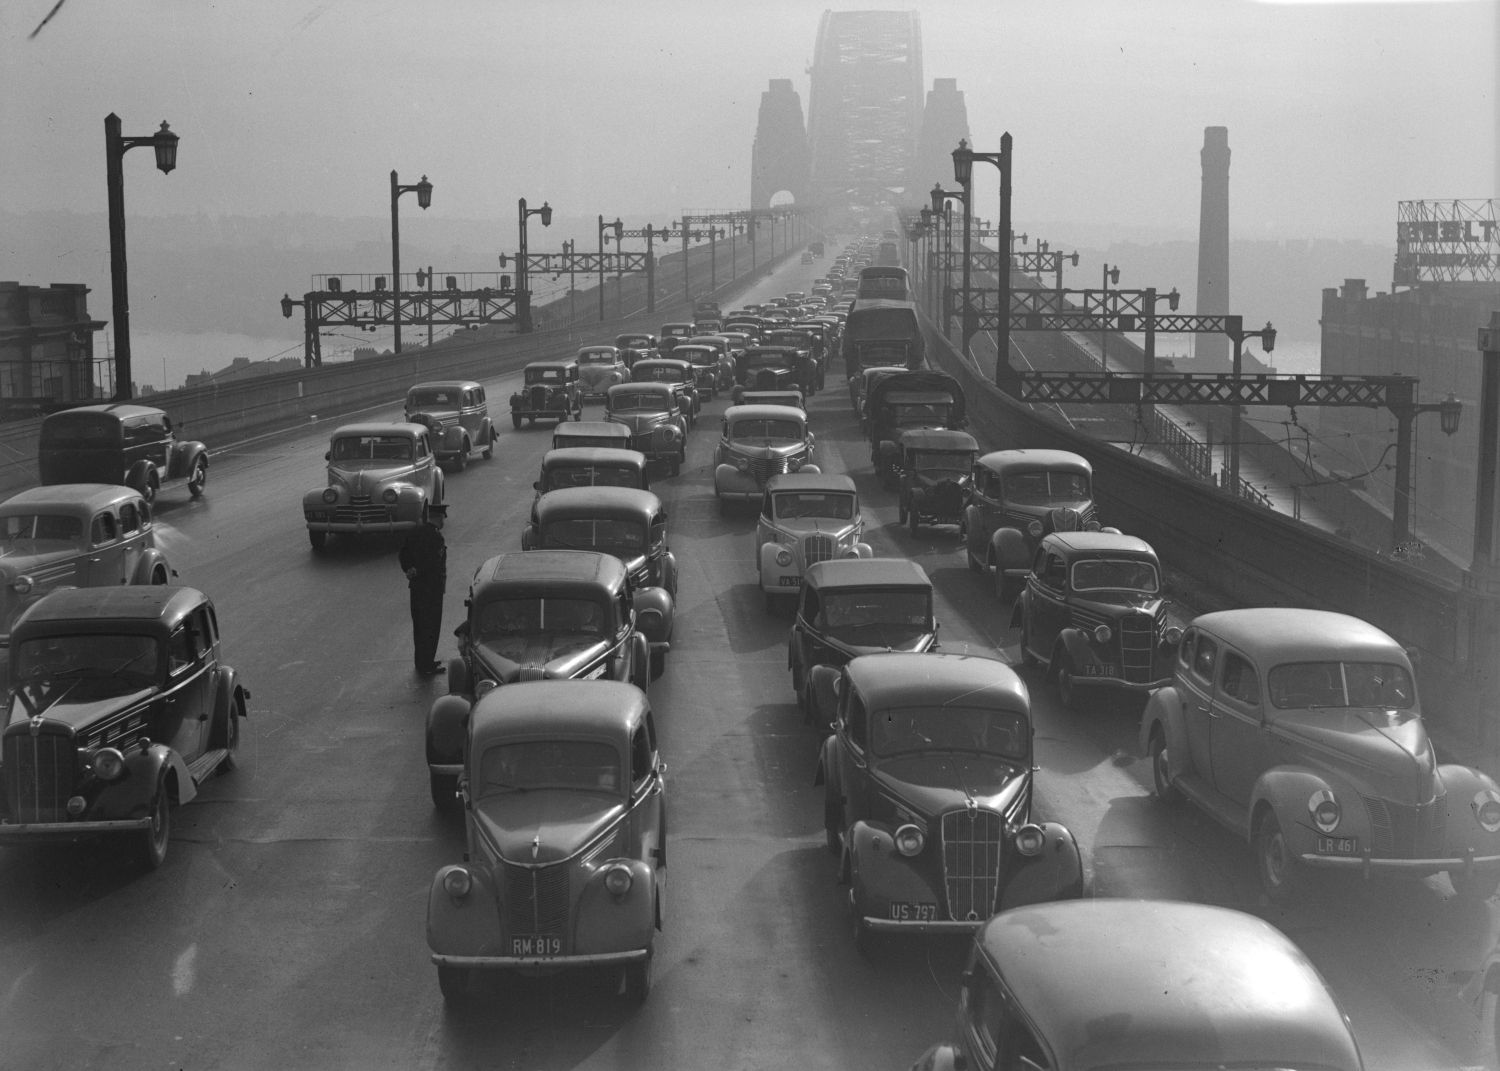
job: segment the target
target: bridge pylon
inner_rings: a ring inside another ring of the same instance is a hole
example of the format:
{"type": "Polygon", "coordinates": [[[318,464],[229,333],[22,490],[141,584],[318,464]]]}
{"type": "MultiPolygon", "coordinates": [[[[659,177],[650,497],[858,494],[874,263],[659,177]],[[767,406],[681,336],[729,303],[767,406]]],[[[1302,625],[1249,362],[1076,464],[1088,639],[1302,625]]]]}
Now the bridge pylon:
{"type": "Polygon", "coordinates": [[[809,172],[809,149],[800,97],[795,90],[791,79],[771,79],[768,91],[762,93],[757,129],[752,152],[751,208],[770,208],[772,196],[781,191],[789,191],[797,203],[807,203],[809,172]]]}

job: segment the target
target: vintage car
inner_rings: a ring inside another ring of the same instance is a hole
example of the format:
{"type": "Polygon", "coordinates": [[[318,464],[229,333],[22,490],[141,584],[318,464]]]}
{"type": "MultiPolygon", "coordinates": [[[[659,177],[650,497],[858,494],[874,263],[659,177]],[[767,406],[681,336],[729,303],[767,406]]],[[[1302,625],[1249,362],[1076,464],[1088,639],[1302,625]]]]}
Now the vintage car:
{"type": "Polygon", "coordinates": [[[0,750],[0,844],[103,834],[127,834],[146,868],[160,867],[168,851],[171,805],[191,802],[200,783],[217,770],[232,770],[249,697],[235,670],[221,661],[219,626],[212,601],[199,590],[160,585],[57,590],[26,609],[11,631],[9,705],[0,750]]]}
{"type": "Polygon", "coordinates": [[[945,373],[932,371],[906,371],[883,378],[868,386],[865,401],[872,464],[882,486],[892,490],[897,483],[901,457],[900,438],[904,431],[921,428],[962,429],[966,419],[964,395],[957,381],[945,373]]]}
{"type": "Polygon", "coordinates": [[[463,471],[472,452],[478,449],[486,460],[492,457],[496,435],[488,410],[484,387],[476,381],[457,380],[418,383],[407,392],[404,409],[404,421],[424,424],[429,428],[432,447],[439,464],[447,465],[455,471],[463,471]]]}
{"type": "Polygon", "coordinates": [[[585,401],[591,398],[603,399],[609,386],[630,381],[630,370],[619,348],[611,345],[586,345],[578,350],[575,359],[578,366],[580,391],[585,401]]]}
{"type": "Polygon", "coordinates": [[[539,477],[532,485],[539,494],[563,488],[597,486],[613,486],[649,490],[648,464],[644,455],[635,450],[598,447],[564,447],[547,451],[543,457],[539,477]]]}
{"type": "Polygon", "coordinates": [[[758,582],[769,604],[777,596],[795,595],[806,569],[816,563],[838,558],[871,558],[873,551],[862,539],[864,523],[854,482],[845,475],[826,475],[804,469],[798,472],[772,476],[765,485],[756,532],[758,582]]]}
{"type": "Polygon", "coordinates": [[[1083,873],[1077,842],[1065,825],[1032,822],[1035,761],[1028,692],[1014,671],[999,661],[966,654],[865,654],[838,668],[821,664],[809,670],[815,722],[835,726],[821,747],[814,783],[825,785],[824,822],[828,849],[838,856],[838,878],[847,884],[855,943],[862,955],[870,953],[879,934],[975,932],[991,915],[1008,907],[1082,895],[1083,873]]]}
{"type": "Polygon", "coordinates": [[[1181,628],[1169,623],[1160,564],[1151,545],[1136,537],[1100,532],[1054,532],[1044,537],[1012,614],[1012,627],[1020,627],[1020,656],[1029,665],[1040,665],[1056,683],[1064,706],[1079,710],[1083,691],[1107,691],[1140,697],[1170,682],[1181,628]]]}
{"type": "Polygon", "coordinates": [[[671,322],[662,324],[658,337],[657,349],[660,355],[665,356],[669,355],[675,346],[691,337],[694,332],[692,322],[671,322]]]}
{"type": "Polygon", "coordinates": [[[673,351],[673,357],[686,361],[692,366],[700,398],[705,394],[710,398],[715,398],[720,391],[732,389],[734,381],[734,359],[724,350],[698,342],[688,342],[677,345],[673,351]]]}
{"type": "Polygon", "coordinates": [[[201,497],[206,485],[209,461],[207,448],[202,442],[177,439],[170,419],[162,410],[133,403],[109,403],[76,407],[51,414],[43,419],[39,438],[38,455],[40,482],[44,485],[79,483],[123,484],[136,490],[150,503],[168,481],[183,480],[191,497],[201,497]]]}
{"type": "Polygon", "coordinates": [[[624,427],[630,434],[629,445],[652,461],[665,461],[672,476],[678,475],[685,460],[688,428],[688,419],[681,409],[671,384],[658,382],[631,383],[611,387],[606,396],[606,420],[624,427]]]}
{"type": "Polygon", "coordinates": [[[979,453],[978,443],[969,433],[951,429],[913,429],[901,433],[898,442],[899,454],[898,522],[907,524],[912,535],[916,535],[922,523],[961,525],[972,466],[979,453]]]}
{"type": "Polygon", "coordinates": [[[571,422],[557,425],[554,429],[552,444],[554,449],[572,447],[595,447],[621,449],[631,449],[631,429],[621,424],[604,420],[571,422]]]}
{"type": "Polygon", "coordinates": [[[1099,525],[1092,493],[1092,467],[1086,459],[1072,452],[1050,449],[1000,450],[983,455],[974,464],[962,529],[969,569],[992,575],[996,596],[1005,602],[1015,597],[1025,583],[1042,537],[1052,531],[1101,531],[1118,534],[1118,529],[1099,525]]]}
{"type": "Polygon", "coordinates": [[[456,630],[460,653],[447,664],[448,694],[436,700],[427,717],[426,750],[432,801],[441,811],[458,808],[458,781],[463,769],[465,734],[470,711],[477,699],[496,686],[534,680],[605,679],[628,682],[645,690],[651,677],[651,633],[660,633],[669,621],[670,602],[658,588],[631,587],[625,566],[612,555],[592,551],[549,550],[498,555],[483,562],[475,571],[465,603],[466,617],[456,630]]]}
{"type": "Polygon", "coordinates": [[[812,361],[815,371],[809,394],[824,387],[826,375],[826,351],[822,329],[793,324],[774,328],[763,333],[761,344],[767,346],[782,346],[792,348],[812,361]]]}
{"type": "Polygon", "coordinates": [[[701,398],[695,369],[689,361],[673,357],[642,359],[631,368],[631,383],[656,382],[669,384],[677,398],[678,406],[687,419],[688,430],[691,430],[701,409],[701,398]]]}
{"type": "Polygon", "coordinates": [[[732,393],[733,404],[740,404],[744,392],[754,390],[800,390],[806,398],[815,393],[817,378],[816,366],[808,354],[790,347],[756,345],[748,348],[736,359],[735,384],[732,393]]]}
{"type": "Polygon", "coordinates": [[[693,317],[694,321],[703,320],[721,320],[723,315],[720,303],[716,299],[706,298],[693,301],[693,317]]]}
{"type": "Polygon", "coordinates": [[[523,682],[492,689],[477,700],[468,719],[460,789],[467,833],[465,862],[442,867],[433,878],[427,906],[427,939],[445,1002],[457,1010],[469,999],[471,975],[479,970],[542,976],[573,967],[620,970],[626,999],[642,1002],[651,988],[654,939],[664,917],[667,818],[662,764],[648,698],[638,687],[612,680],[523,682]]]}
{"type": "Polygon", "coordinates": [[[311,548],[321,550],[330,534],[357,535],[374,532],[407,532],[424,522],[429,506],[444,504],[444,477],[430,446],[427,426],[403,422],[382,423],[370,422],[341,426],[334,432],[325,459],[328,463],[326,487],[309,490],[302,500],[311,548]]]}
{"type": "Polygon", "coordinates": [[[530,426],[538,419],[562,421],[583,419],[583,394],[579,379],[578,362],[571,360],[532,361],[523,368],[523,387],[511,395],[510,404],[513,427],[519,429],[523,420],[530,426]]]}
{"type": "MultiPolygon", "coordinates": [[[[814,707],[807,689],[812,667],[822,665],[841,667],[857,656],[890,651],[922,654],[937,649],[938,624],[934,615],[933,585],[924,569],[912,560],[893,558],[828,559],[808,566],[800,587],[796,611],[788,642],[788,664],[794,693],[805,716],[811,721],[814,707]]],[[[832,726],[825,724],[820,727],[827,733],[832,726]]]]}
{"type": "Polygon", "coordinates": [[[658,356],[658,343],[655,335],[640,333],[624,333],[616,336],[614,344],[620,352],[627,369],[631,367],[638,358],[658,356]]]}
{"type": "Polygon", "coordinates": [[[634,488],[597,486],[563,488],[543,493],[534,506],[534,518],[522,532],[522,549],[586,549],[611,554],[624,561],[633,586],[659,586],[675,599],[678,576],[677,561],[669,546],[666,529],[667,515],[659,497],[653,492],[634,488]]]}
{"type": "Polygon", "coordinates": [[[730,334],[743,334],[746,338],[746,346],[758,344],[761,334],[764,329],[764,322],[759,316],[752,316],[736,317],[732,316],[724,323],[724,332],[730,334]]]}
{"type": "Polygon", "coordinates": [[[695,318],[693,323],[694,331],[693,339],[699,336],[717,334],[722,328],[722,319],[710,317],[704,318],[695,318]]]}
{"type": "Polygon", "coordinates": [[[61,588],[106,587],[128,584],[168,584],[175,572],[158,546],[150,506],[139,492],[125,486],[88,483],[47,486],[26,490],[0,503],[0,621],[0,648],[5,648],[12,625],[23,610],[48,593],[61,588]]]}
{"type": "Polygon", "coordinates": [[[1172,683],[1150,694],[1142,719],[1139,741],[1152,766],[1156,795],[1166,802],[1186,798],[1234,833],[1252,843],[1263,890],[1275,903],[1293,901],[1315,871],[1337,871],[1366,876],[1446,872],[1459,896],[1487,899],[1500,884],[1500,790],[1490,776],[1464,764],[1439,764],[1424,726],[1409,655],[1393,638],[1366,622],[1336,612],[1293,608],[1245,608],[1203,614],[1192,620],[1178,644],[1172,683]]]}
{"type": "Polygon", "coordinates": [[[859,417],[862,430],[868,431],[868,419],[864,404],[864,400],[870,385],[879,380],[898,373],[909,371],[902,365],[878,365],[863,369],[847,378],[847,385],[850,397],[851,406],[859,417]]]}
{"type": "Polygon", "coordinates": [[[1250,914],[1220,906],[1153,900],[1096,899],[1018,907],[991,918],[976,934],[960,982],[955,1041],[934,1046],[912,1065],[912,1071],[1091,1071],[1130,1068],[1229,1069],[1316,1068],[1320,1071],[1363,1071],[1362,1057],[1348,1018],[1306,954],[1274,926],[1250,914]]]}
{"type": "Polygon", "coordinates": [[[809,429],[806,411],[788,406],[766,405],[732,405],[724,413],[720,443],[716,449],[714,477],[715,493],[722,509],[731,501],[760,501],[770,478],[778,474],[798,472],[816,474],[822,471],[813,463],[814,435],[809,429]]]}

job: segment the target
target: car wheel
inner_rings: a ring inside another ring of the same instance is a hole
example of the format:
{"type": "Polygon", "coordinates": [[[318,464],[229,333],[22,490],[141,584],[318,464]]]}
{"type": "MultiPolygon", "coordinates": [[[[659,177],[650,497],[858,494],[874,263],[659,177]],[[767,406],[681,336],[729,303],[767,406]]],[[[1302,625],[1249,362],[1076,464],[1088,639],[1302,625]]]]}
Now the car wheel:
{"type": "Polygon", "coordinates": [[[806,683],[806,673],[799,661],[793,661],[791,667],[792,688],[798,699],[799,705],[803,705],[803,695],[806,683]]]}
{"type": "Polygon", "coordinates": [[[321,530],[315,530],[309,529],[308,534],[311,547],[315,551],[319,551],[323,549],[326,543],[328,533],[321,530]]]}
{"type": "Polygon", "coordinates": [[[218,772],[225,775],[237,768],[237,750],[240,742],[241,720],[246,716],[243,693],[237,693],[227,714],[227,722],[221,729],[218,739],[222,741],[221,745],[225,750],[225,755],[220,761],[218,772]]]}
{"type": "Polygon", "coordinates": [[[430,793],[434,807],[440,812],[446,814],[454,813],[460,810],[460,801],[457,793],[458,779],[457,775],[429,772],[430,793]]]}
{"type": "Polygon", "coordinates": [[[842,849],[842,839],[840,827],[842,820],[842,811],[837,798],[833,794],[831,788],[825,795],[825,814],[824,818],[826,847],[831,855],[838,857],[842,849]]]}
{"type": "Polygon", "coordinates": [[[1471,870],[1455,869],[1447,872],[1450,881],[1458,897],[1465,900],[1484,901],[1492,897],[1500,885],[1500,870],[1476,869],[1471,870]]]}
{"type": "Polygon", "coordinates": [[[1164,734],[1159,727],[1151,732],[1149,749],[1155,793],[1159,800],[1168,803],[1178,803],[1181,799],[1181,792],[1170,780],[1168,753],[1164,734]]]}
{"type": "Polygon", "coordinates": [[[651,652],[650,657],[650,676],[653,681],[659,678],[664,673],[665,663],[666,651],[661,649],[656,649],[651,652]]]}
{"type": "Polygon", "coordinates": [[[627,964],[623,969],[622,989],[623,997],[628,1003],[636,1005],[643,1004],[649,994],[652,983],[654,954],[649,947],[644,960],[627,964]]]}
{"type": "Polygon", "coordinates": [[[466,469],[469,459],[470,445],[468,440],[464,439],[459,452],[455,458],[453,464],[453,471],[457,472],[461,472],[466,469]]]}
{"type": "Polygon", "coordinates": [[[138,848],[141,860],[149,871],[157,869],[166,859],[170,834],[170,802],[167,790],[165,774],[158,776],[155,792],[152,799],[149,825],[138,833],[138,848]]]}
{"type": "Polygon", "coordinates": [[[1255,835],[1255,856],[1263,888],[1272,903],[1284,906],[1296,900],[1305,882],[1302,863],[1295,858],[1274,814],[1268,812],[1260,823],[1255,835]]]}
{"type": "Polygon", "coordinates": [[[495,433],[492,425],[488,432],[481,456],[486,460],[492,459],[495,437],[495,433]]]}
{"type": "Polygon", "coordinates": [[[920,521],[918,512],[913,508],[908,514],[908,526],[910,534],[915,537],[918,534],[920,521]]]}
{"type": "Polygon", "coordinates": [[[997,599],[1006,603],[1013,602],[1019,592],[1020,580],[1006,575],[1002,566],[996,565],[994,569],[994,589],[997,599]]]}
{"type": "Polygon", "coordinates": [[[898,524],[905,526],[908,522],[909,509],[906,501],[902,500],[898,502],[898,524]]]}
{"type": "Polygon", "coordinates": [[[1078,698],[1075,679],[1069,659],[1060,656],[1056,681],[1060,701],[1066,710],[1078,712],[1077,702],[1078,698]]]}
{"type": "Polygon", "coordinates": [[[522,417],[518,414],[513,413],[511,416],[513,428],[519,430],[522,425],[522,417]]]}
{"type": "Polygon", "coordinates": [[[1020,657],[1024,665],[1031,667],[1036,667],[1040,665],[1040,660],[1030,649],[1029,627],[1026,618],[1023,613],[1021,634],[1019,646],[1020,657]]]}
{"type": "Polygon", "coordinates": [[[187,487],[190,494],[194,498],[199,497],[203,494],[207,479],[207,462],[201,455],[195,461],[187,483],[187,487]]]}
{"type": "Polygon", "coordinates": [[[468,1001],[471,968],[458,967],[439,964],[437,968],[440,989],[446,1005],[450,1008],[460,1008],[468,1001]]]}
{"type": "Polygon", "coordinates": [[[668,467],[669,476],[674,477],[678,476],[681,470],[682,460],[681,456],[674,456],[669,460],[668,467]]]}

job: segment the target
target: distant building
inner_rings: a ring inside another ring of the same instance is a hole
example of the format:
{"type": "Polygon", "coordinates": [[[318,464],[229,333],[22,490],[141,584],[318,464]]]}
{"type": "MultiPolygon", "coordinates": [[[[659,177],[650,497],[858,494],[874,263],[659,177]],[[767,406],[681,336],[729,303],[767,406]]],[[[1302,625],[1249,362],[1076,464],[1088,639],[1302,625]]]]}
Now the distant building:
{"type": "Polygon", "coordinates": [[[88,287],[77,283],[53,284],[45,287],[0,281],[0,419],[21,419],[73,405],[108,399],[113,393],[113,370],[107,360],[94,360],[93,337],[107,322],[90,319],[87,310],[88,287]]]}
{"type": "Polygon", "coordinates": [[[203,372],[187,375],[184,386],[188,388],[251,379],[284,372],[299,371],[303,366],[302,358],[290,357],[273,360],[254,361],[241,357],[233,360],[229,366],[214,372],[203,372]]]}

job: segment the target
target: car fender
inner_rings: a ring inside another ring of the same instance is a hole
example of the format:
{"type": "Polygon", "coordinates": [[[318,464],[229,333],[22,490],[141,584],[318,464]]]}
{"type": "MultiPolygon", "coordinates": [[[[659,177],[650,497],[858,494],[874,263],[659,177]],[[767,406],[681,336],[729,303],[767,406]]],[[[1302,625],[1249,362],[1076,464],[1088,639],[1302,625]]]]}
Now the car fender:
{"type": "Polygon", "coordinates": [[[797,471],[803,474],[821,474],[822,470],[818,465],[810,463],[800,467],[797,471]]]}
{"type": "Polygon", "coordinates": [[[1361,794],[1351,786],[1332,783],[1326,776],[1308,767],[1288,765],[1265,770],[1253,785],[1248,809],[1241,819],[1243,824],[1237,831],[1253,842],[1259,815],[1267,808],[1274,814],[1293,853],[1313,852],[1318,833],[1312,823],[1307,803],[1314,794],[1325,790],[1333,792],[1341,807],[1341,820],[1333,836],[1358,836],[1366,846],[1372,834],[1372,825],[1361,794]]]}
{"type": "Polygon", "coordinates": [[[647,693],[650,679],[650,654],[649,643],[644,634],[637,630],[631,632],[630,645],[630,673],[628,678],[622,678],[647,693]]]}
{"type": "Polygon", "coordinates": [[[813,785],[826,785],[826,794],[831,795],[841,795],[842,786],[838,782],[837,765],[836,761],[837,737],[830,734],[823,739],[819,749],[819,755],[813,785]]]}
{"type": "Polygon", "coordinates": [[[487,446],[494,443],[496,439],[496,435],[492,419],[487,416],[481,421],[479,429],[480,442],[479,445],[483,446],[487,446]]]}
{"type": "Polygon", "coordinates": [[[1015,629],[1023,626],[1026,615],[1029,611],[1030,594],[1028,589],[1023,588],[1015,600],[1010,621],[1010,628],[1015,629]]]}
{"type": "Polygon", "coordinates": [[[863,542],[856,542],[852,548],[853,554],[852,556],[863,559],[868,559],[873,557],[873,549],[870,544],[863,542]]]}
{"type": "MultiPolygon", "coordinates": [[[[423,488],[407,483],[392,484],[392,486],[398,496],[393,510],[398,518],[414,520],[419,518],[423,508],[427,503],[427,495],[423,488]]],[[[378,501],[383,490],[373,497],[378,501]]],[[[436,496],[433,501],[440,501],[440,496],[436,496]]]]}
{"type": "Polygon", "coordinates": [[[445,453],[461,453],[466,435],[465,429],[459,423],[443,428],[442,439],[440,449],[445,453]]]}
{"type": "Polygon", "coordinates": [[[1003,527],[996,530],[990,537],[990,556],[997,568],[1004,570],[1028,569],[1031,563],[1032,556],[1027,545],[1025,535],[1018,529],[1011,527],[1003,527]]]}
{"type": "Polygon", "coordinates": [[[893,826],[861,820],[851,826],[845,838],[849,882],[856,911],[869,914],[869,902],[872,894],[882,901],[931,902],[942,903],[942,890],[933,880],[934,876],[941,880],[942,867],[932,865],[930,858],[933,846],[930,842],[916,857],[908,858],[895,849],[893,826]]]}
{"type": "Polygon", "coordinates": [[[778,542],[767,541],[759,546],[759,569],[760,583],[763,590],[778,593],[795,593],[796,587],[784,587],[778,582],[782,576],[801,576],[801,563],[794,549],[778,542]],[[785,548],[792,557],[792,562],[784,566],[777,563],[776,559],[778,552],[785,548]]]}
{"type": "Polygon", "coordinates": [[[645,635],[652,646],[670,643],[674,625],[674,600],[664,587],[649,586],[636,589],[633,596],[632,604],[635,611],[637,628],[645,635]]]}
{"type": "Polygon", "coordinates": [[[925,1051],[911,1067],[910,1071],[955,1071],[973,1066],[959,1046],[952,1044],[937,1044],[925,1051]]]}
{"type": "Polygon", "coordinates": [[[1009,845],[1007,856],[1012,868],[1000,896],[999,910],[1025,905],[1081,897],[1083,893],[1083,871],[1080,852],[1075,837],[1066,826],[1055,822],[1037,823],[1043,831],[1044,839],[1042,850],[1034,856],[1021,856],[1009,845]]]}
{"type": "Polygon", "coordinates": [[[132,488],[145,495],[150,485],[151,478],[156,470],[154,465],[148,460],[138,460],[130,466],[125,475],[123,481],[124,485],[132,488]]]}
{"type": "Polygon", "coordinates": [[[467,729],[471,703],[465,696],[449,694],[439,697],[433,704],[427,717],[426,732],[426,758],[429,765],[450,765],[462,762],[467,739],[467,729]]]}
{"type": "Polygon", "coordinates": [[[656,927],[655,897],[656,891],[655,868],[643,860],[619,858],[599,862],[586,881],[576,903],[573,927],[575,952],[587,954],[633,951],[647,947],[652,941],[656,927]],[[632,878],[629,889],[618,899],[605,888],[606,872],[617,865],[627,866],[632,878]]]}
{"type": "Polygon", "coordinates": [[[523,529],[521,536],[520,545],[523,551],[532,549],[537,545],[538,539],[537,525],[529,523],[523,529]]]}
{"type": "Polygon", "coordinates": [[[190,474],[194,465],[201,455],[206,466],[208,464],[207,449],[201,441],[175,441],[169,451],[166,478],[185,478],[190,474]]]}
{"type": "Polygon", "coordinates": [[[429,893],[426,930],[429,948],[435,953],[460,956],[505,955],[500,928],[500,898],[492,873],[484,866],[455,864],[440,868],[435,875],[429,893]],[[458,869],[466,870],[472,876],[469,891],[463,897],[455,897],[446,890],[445,882],[449,873],[458,869]]]}
{"type": "Polygon", "coordinates": [[[102,787],[89,805],[88,817],[103,820],[148,817],[158,780],[165,771],[169,797],[178,804],[190,802],[196,795],[196,786],[182,757],[165,744],[154,744],[147,748],[131,751],[125,758],[125,776],[102,787]]]}
{"type": "Polygon", "coordinates": [[[169,580],[176,574],[168,562],[164,553],[159,548],[150,548],[142,553],[138,559],[129,583],[146,585],[152,583],[152,574],[159,567],[164,570],[169,580]]]}
{"type": "Polygon", "coordinates": [[[1437,774],[1444,787],[1447,804],[1447,820],[1445,828],[1450,854],[1461,857],[1471,846],[1483,854],[1494,854],[1500,844],[1500,833],[1490,834],[1479,824],[1475,811],[1476,797],[1483,793],[1500,791],[1493,779],[1477,769],[1459,764],[1445,764],[1438,767],[1437,774]]]}
{"type": "Polygon", "coordinates": [[[662,586],[670,593],[675,593],[678,585],[679,572],[677,560],[674,553],[668,551],[662,557],[661,566],[662,586]]]}
{"type": "Polygon", "coordinates": [[[835,685],[841,676],[841,669],[819,663],[807,670],[809,705],[809,712],[816,727],[825,732],[830,732],[837,712],[838,698],[835,685]]]}
{"type": "MultiPolygon", "coordinates": [[[[302,502],[304,514],[310,511],[325,511],[330,508],[330,504],[323,501],[323,495],[328,485],[308,490],[304,495],[302,502]]],[[[346,493],[344,488],[335,486],[335,490],[338,491],[338,501],[346,500],[346,493]]]]}
{"type": "Polygon", "coordinates": [[[1175,686],[1168,685],[1151,692],[1144,708],[1139,735],[1139,745],[1142,756],[1150,758],[1150,741],[1154,731],[1160,729],[1164,737],[1168,753],[1169,769],[1174,778],[1189,772],[1191,756],[1187,744],[1182,699],[1175,686]]]}
{"type": "Polygon", "coordinates": [[[248,690],[240,689],[237,673],[233,668],[221,665],[216,676],[213,711],[213,716],[210,725],[218,725],[220,718],[233,711],[234,707],[233,700],[237,692],[243,694],[248,712],[248,701],[250,697],[248,690]]]}
{"type": "Polygon", "coordinates": [[[726,463],[722,463],[716,466],[714,474],[715,495],[726,493],[746,493],[757,490],[758,486],[750,474],[739,470],[732,465],[726,463]]]}

